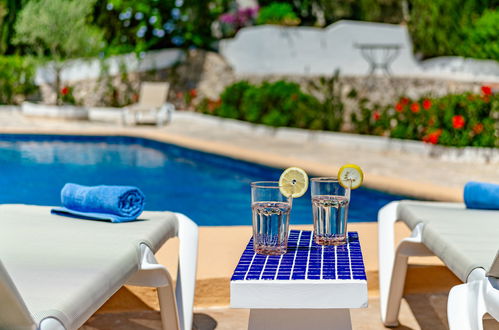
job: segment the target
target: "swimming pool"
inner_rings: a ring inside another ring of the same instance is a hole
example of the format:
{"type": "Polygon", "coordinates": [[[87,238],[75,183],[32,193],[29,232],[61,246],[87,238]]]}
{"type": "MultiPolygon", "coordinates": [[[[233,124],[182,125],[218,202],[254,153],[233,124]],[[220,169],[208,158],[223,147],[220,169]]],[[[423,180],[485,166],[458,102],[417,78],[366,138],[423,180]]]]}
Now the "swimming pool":
{"type": "MultiPolygon", "coordinates": [[[[143,138],[104,136],[72,136],[0,134],[0,203],[19,203],[43,205],[60,205],[60,190],[67,181],[87,185],[107,184],[112,185],[136,185],[146,194],[146,210],[167,210],[184,213],[202,226],[223,225],[251,225],[250,194],[250,182],[260,180],[277,180],[282,170],[180,147],[143,138]]],[[[377,210],[388,202],[404,198],[374,190],[361,188],[352,192],[349,222],[376,221],[377,210]]],[[[311,224],[310,191],[304,197],[294,200],[291,218],[292,224],[311,224]]]]}

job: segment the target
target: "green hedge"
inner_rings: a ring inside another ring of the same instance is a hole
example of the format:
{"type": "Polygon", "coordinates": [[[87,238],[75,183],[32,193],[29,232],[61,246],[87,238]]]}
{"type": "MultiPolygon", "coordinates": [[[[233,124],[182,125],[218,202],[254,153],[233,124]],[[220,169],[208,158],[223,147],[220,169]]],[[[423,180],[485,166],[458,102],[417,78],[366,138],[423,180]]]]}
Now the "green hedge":
{"type": "Polygon", "coordinates": [[[26,98],[30,94],[34,93],[37,89],[34,83],[35,68],[31,61],[30,61],[25,58],[17,56],[0,56],[0,104],[14,104],[26,98]]]}
{"type": "Polygon", "coordinates": [[[204,100],[197,108],[198,111],[223,117],[236,119],[273,126],[282,126],[317,129],[335,129],[334,125],[325,119],[322,112],[325,103],[320,101],[312,95],[301,90],[300,86],[294,83],[281,80],[276,82],[264,82],[257,86],[245,81],[238,82],[227,87],[221,95],[220,101],[216,101],[204,100]]]}
{"type": "MultiPolygon", "coordinates": [[[[453,94],[435,98],[424,97],[417,99],[402,97],[392,105],[372,104],[367,98],[359,99],[353,91],[349,93],[349,97],[358,101],[350,118],[349,132],[361,134],[381,135],[397,138],[418,140],[433,144],[453,146],[499,147],[499,94],[494,94],[490,87],[484,85],[480,94],[467,93],[453,94]]],[[[304,92],[298,84],[284,81],[270,82],[254,85],[246,81],[241,81],[227,87],[219,100],[214,101],[206,99],[197,106],[197,111],[218,116],[274,126],[294,127],[318,130],[338,131],[345,127],[344,106],[337,74],[330,78],[321,78],[308,86],[311,93],[304,92]]]]}
{"type": "Polygon", "coordinates": [[[482,16],[476,20],[475,24],[465,30],[465,42],[461,44],[460,53],[465,56],[470,57],[484,59],[492,59],[499,60],[499,11],[493,10],[486,10],[482,16]]]}

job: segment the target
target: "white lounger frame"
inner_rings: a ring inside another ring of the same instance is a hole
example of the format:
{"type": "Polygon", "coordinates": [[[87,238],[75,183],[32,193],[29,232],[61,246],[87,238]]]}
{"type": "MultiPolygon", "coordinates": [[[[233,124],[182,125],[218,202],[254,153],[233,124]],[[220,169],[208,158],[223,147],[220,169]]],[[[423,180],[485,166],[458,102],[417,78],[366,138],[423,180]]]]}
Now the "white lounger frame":
{"type": "MultiPolygon", "coordinates": [[[[397,220],[397,209],[400,202],[392,202],[381,209],[378,214],[379,274],[381,316],[383,323],[390,328],[398,325],[398,317],[406,275],[408,256],[433,256],[432,252],[423,244],[421,235],[424,224],[419,224],[414,228],[410,237],[403,239],[395,251],[394,238],[394,225],[397,220]]],[[[499,279],[487,277],[484,268],[475,268],[468,277],[466,283],[453,287],[449,293],[447,311],[449,326],[451,330],[463,329],[478,330],[483,330],[483,317],[486,312],[499,321],[499,279]]]]}
{"type": "MultiPolygon", "coordinates": [[[[198,226],[190,219],[181,213],[175,213],[178,220],[179,254],[179,258],[176,287],[174,291],[172,278],[165,266],[158,264],[154,254],[147,245],[141,243],[141,260],[140,269],[128,279],[127,284],[131,285],[153,287],[157,288],[163,329],[168,330],[178,329],[181,330],[189,330],[192,328],[193,314],[193,307],[197,265],[198,235],[198,226]]],[[[56,318],[45,318],[40,324],[40,330],[68,330],[56,318]]]]}

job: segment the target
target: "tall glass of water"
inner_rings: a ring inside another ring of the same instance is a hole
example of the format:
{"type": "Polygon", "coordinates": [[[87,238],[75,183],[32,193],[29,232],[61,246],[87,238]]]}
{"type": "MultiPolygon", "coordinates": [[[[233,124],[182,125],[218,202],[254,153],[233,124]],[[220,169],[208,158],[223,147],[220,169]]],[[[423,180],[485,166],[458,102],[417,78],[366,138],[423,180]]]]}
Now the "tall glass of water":
{"type": "Polygon", "coordinates": [[[347,225],[348,209],[350,198],[350,189],[342,186],[335,177],[311,178],[312,209],[313,213],[314,237],[315,242],[320,245],[340,245],[346,243],[347,231],[347,225]]]}
{"type": "Polygon", "coordinates": [[[289,218],[292,206],[292,197],[286,197],[281,193],[278,181],[260,181],[251,183],[253,236],[254,251],[259,254],[274,255],[286,254],[289,228],[289,218]]]}

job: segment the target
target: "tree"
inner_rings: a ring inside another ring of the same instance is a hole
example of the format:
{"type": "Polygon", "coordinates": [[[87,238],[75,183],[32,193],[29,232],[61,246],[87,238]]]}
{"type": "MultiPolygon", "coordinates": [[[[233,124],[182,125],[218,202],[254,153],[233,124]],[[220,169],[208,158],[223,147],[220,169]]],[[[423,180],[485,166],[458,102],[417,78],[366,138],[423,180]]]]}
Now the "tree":
{"type": "Polygon", "coordinates": [[[60,89],[61,83],[60,74],[69,59],[87,57],[96,55],[103,45],[102,32],[98,28],[87,23],[87,18],[92,12],[95,0],[31,0],[25,5],[20,13],[15,25],[16,34],[13,42],[20,45],[25,45],[41,59],[51,59],[50,64],[55,74],[55,82],[53,86],[57,95],[57,103],[60,103],[60,89]]]}
{"type": "Polygon", "coordinates": [[[14,35],[14,26],[17,16],[20,11],[22,7],[28,0],[0,0],[0,54],[14,54],[16,51],[15,47],[13,46],[11,42],[14,35]]]}

